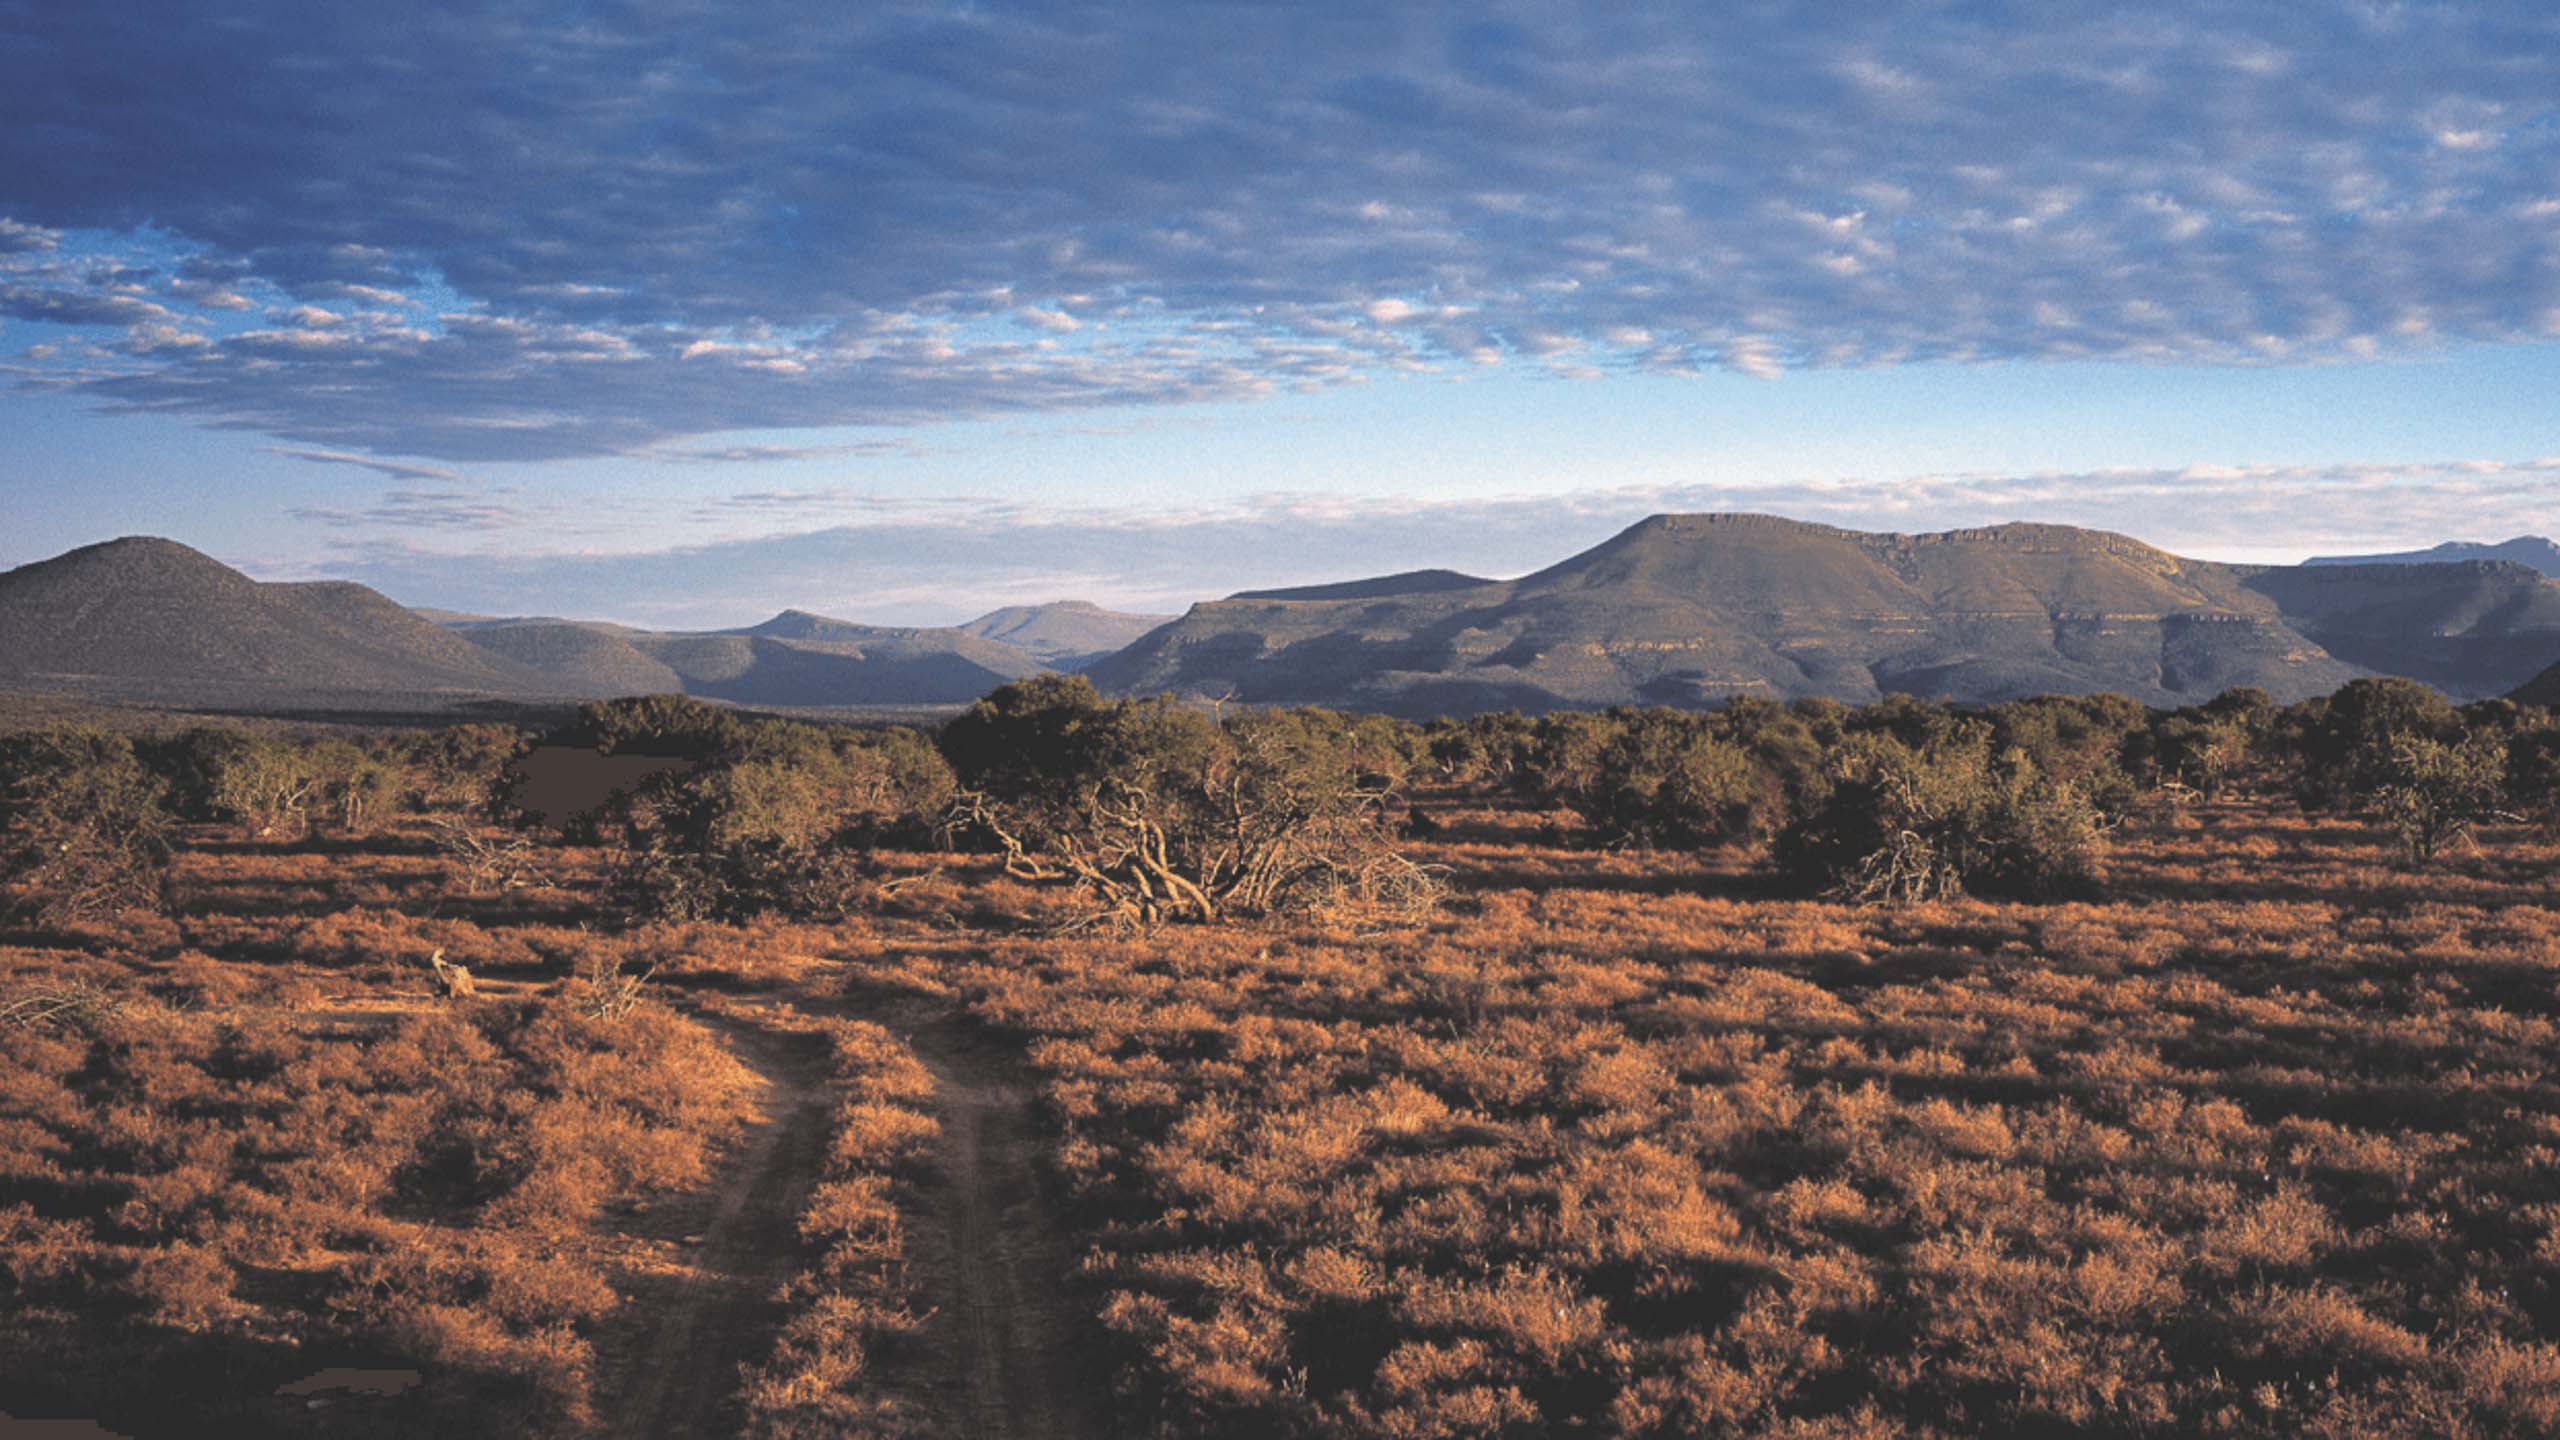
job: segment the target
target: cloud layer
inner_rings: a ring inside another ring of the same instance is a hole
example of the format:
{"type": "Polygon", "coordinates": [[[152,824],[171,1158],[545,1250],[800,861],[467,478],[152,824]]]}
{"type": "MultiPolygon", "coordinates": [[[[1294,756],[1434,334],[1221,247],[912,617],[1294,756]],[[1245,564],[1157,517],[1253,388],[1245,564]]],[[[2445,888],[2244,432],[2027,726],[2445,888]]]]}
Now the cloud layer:
{"type": "Polygon", "coordinates": [[[2171,10],[2034,4],[1209,4],[721,4],[697,0],[368,7],[300,0],[109,5],[0,5],[0,316],[33,325],[9,378],[323,448],[461,462],[626,453],[698,435],[1246,396],[1415,367],[1505,362],[1581,373],[2098,357],[2282,364],[2560,332],[2560,17],[2543,5],[2257,0],[2171,10]]]}

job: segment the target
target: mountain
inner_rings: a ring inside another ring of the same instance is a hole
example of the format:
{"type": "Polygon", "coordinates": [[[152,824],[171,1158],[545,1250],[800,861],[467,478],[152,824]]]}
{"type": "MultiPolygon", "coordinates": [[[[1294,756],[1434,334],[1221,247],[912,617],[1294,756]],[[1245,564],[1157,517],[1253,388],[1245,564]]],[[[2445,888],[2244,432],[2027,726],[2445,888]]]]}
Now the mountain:
{"type": "Polygon", "coordinates": [[[1416,714],[1637,703],[1702,704],[1735,694],[1863,700],[1894,691],[1978,701],[2049,692],[2119,691],[2156,704],[2191,704],[2242,684],[2297,699],[2385,667],[2426,669],[2432,681],[2462,696],[2501,692],[2560,653],[2560,589],[2513,565],[2449,576],[2437,566],[2351,567],[2305,582],[2298,567],[2244,567],[2186,560],[2116,534],[2027,523],[1923,535],[1872,534],[1758,515],[1669,515],[1650,518],[1592,549],[1520,580],[1411,585],[1402,577],[1204,603],[1088,671],[1103,687],[1126,693],[1230,694],[1247,702],[1332,704],[1416,714]]]}
{"type": "Polygon", "coordinates": [[[460,637],[500,659],[538,671],[553,689],[585,697],[676,691],[743,704],[793,706],[955,704],[975,698],[1005,681],[1046,667],[1021,649],[955,629],[868,626],[789,609],[759,625],[711,632],[651,632],[603,623],[541,619],[448,621],[460,637]]]}
{"type": "Polygon", "coordinates": [[[2546,707],[2560,707],[2560,663],[2554,663],[2514,690],[2506,697],[2518,704],[2546,707]]]}
{"type": "Polygon", "coordinates": [[[1497,582],[1444,569],[1427,569],[1399,573],[1371,579],[1307,586],[1237,592],[1227,598],[1242,600],[1311,600],[1372,599],[1476,588],[1497,582]]]}
{"type": "Polygon", "coordinates": [[[426,620],[364,586],[344,582],[260,583],[187,546],[161,539],[129,536],[0,573],[0,678],[136,697],[247,691],[547,694],[542,676],[426,620]]]}
{"type": "Polygon", "coordinates": [[[588,699],[684,691],[684,678],[669,664],[644,650],[625,633],[604,625],[546,619],[486,621],[457,627],[467,641],[488,652],[541,673],[560,691],[588,699]]]}
{"type": "Polygon", "coordinates": [[[1737,694],[1865,700],[1893,690],[1970,701],[2112,689],[2158,705],[2197,702],[2238,684],[2297,699],[2374,672],[2421,678],[2458,699],[2559,691],[2560,584],[2511,560],[2272,567],[2189,561],[2117,535],[2045,524],[1919,534],[1872,534],[1752,515],[1659,515],[1553,567],[1510,581],[1429,570],[1210,601],[1167,623],[1070,604],[997,611],[962,628],[868,626],[795,610],[740,629],[676,633],[545,617],[421,616],[358,584],[257,582],[181,544],[121,539],[0,573],[0,684],[197,704],[378,696],[562,699],[673,691],[767,707],[961,704],[1008,680],[1082,660],[1078,646],[1143,631],[1085,668],[1103,688],[1428,714],[1645,703],[1699,705],[1737,694]]]}
{"type": "Polygon", "coordinates": [[[2526,566],[2547,577],[2560,578],[2560,544],[2540,536],[2520,536],[2494,544],[2474,542],[2445,542],[2427,550],[2358,556],[2318,556],[2304,561],[2305,566],[2350,566],[2380,564],[2451,564],[2482,561],[2506,561],[2526,566]]]}
{"type": "Polygon", "coordinates": [[[1052,668],[1072,671],[1124,647],[1175,617],[1115,612],[1083,601],[1061,601],[1044,604],[1001,608],[958,626],[958,630],[1020,649],[1052,668]]]}
{"type": "Polygon", "coordinates": [[[2251,572],[2246,584],[2275,602],[2289,623],[2336,657],[2363,670],[2420,679],[2461,700],[2503,694],[2560,656],[2560,585],[2525,565],[2503,560],[2442,563],[2277,567],[2251,572]]]}

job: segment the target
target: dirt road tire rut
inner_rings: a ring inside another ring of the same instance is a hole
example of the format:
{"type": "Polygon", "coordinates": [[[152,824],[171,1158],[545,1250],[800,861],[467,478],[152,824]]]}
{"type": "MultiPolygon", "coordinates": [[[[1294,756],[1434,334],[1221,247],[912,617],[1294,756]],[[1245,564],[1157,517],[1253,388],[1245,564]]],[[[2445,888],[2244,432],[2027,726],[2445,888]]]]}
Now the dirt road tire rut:
{"type": "Polygon", "coordinates": [[[635,1440],[734,1440],[742,1428],[736,1405],[743,1365],[765,1358],[783,1315],[775,1294],[799,1265],[798,1221],[825,1163],[834,1104],[825,1085],[825,1046],[822,1037],[787,1034],[738,1023],[717,1024],[738,1058],[764,1080],[763,1113],[726,1166],[683,1273],[632,1297],[649,1331],[616,1396],[605,1396],[603,1433],[635,1440]]]}

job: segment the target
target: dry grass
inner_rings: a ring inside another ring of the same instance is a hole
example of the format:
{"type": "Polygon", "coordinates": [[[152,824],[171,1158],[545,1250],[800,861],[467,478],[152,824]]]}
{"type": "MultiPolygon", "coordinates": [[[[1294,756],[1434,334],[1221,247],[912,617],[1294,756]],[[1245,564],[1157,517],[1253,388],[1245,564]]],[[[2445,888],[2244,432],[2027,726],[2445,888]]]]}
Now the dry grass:
{"type": "Polygon", "coordinates": [[[1119,1337],[1144,1419],[1170,1432],[1353,1435],[2122,1433],[2530,1436],[2560,1423],[2560,1208],[2540,1202],[2560,1180],[2560,915],[2546,886],[2551,847],[2509,834],[2475,863],[2418,877],[2394,864],[2386,836],[2247,807],[2217,806],[2126,838],[2118,904],[1999,905],[1962,901],[1877,910],[1762,898],[1715,866],[1548,851],[1490,814],[1434,860],[1536,880],[1476,890],[1425,935],[1379,938],[1313,928],[986,944],[975,954],[881,957],[888,983],[953,987],[1026,1046],[1047,1082],[1103,1320],[1119,1337]]]}
{"type": "MultiPolygon", "coordinates": [[[[2203,802],[2116,831],[2106,904],[1943,902],[1873,910],[1773,897],[1743,858],[1565,848],[1556,815],[1450,795],[1414,858],[1443,868],[1453,893],[1427,923],[1372,934],[1361,917],[1309,915],[1244,927],[1050,935],[1065,902],[963,856],[880,853],[890,872],[924,877],[850,923],[591,927],[603,853],[547,844],[533,884],[494,888],[452,868],[423,825],[396,821],[357,841],[264,846],[198,833],[180,857],[176,914],[0,935],[0,999],[84,997],[0,1037],[0,1408],[239,1422],[284,1435],[324,1424],[265,1396],[324,1357],[426,1368],[431,1383],[367,1423],[382,1433],[569,1433],[583,1425],[618,1279],[611,1248],[630,1201],[699,1188],[746,1107],[744,1079],[710,1034],[661,1003],[582,1014],[578,974],[650,974],[652,993],[964,1007],[1019,1045],[1043,1079],[1062,1213],[1092,1248],[1082,1283],[1119,1364],[1126,1433],[1368,1436],[2089,1434],[2543,1436],[2560,1429],[2560,847],[2514,831],[2426,872],[2402,867],[2380,831],[2259,803],[2203,802]],[[499,998],[437,1008],[418,968],[439,947],[499,998]]],[[[929,1421],[865,1385],[924,1308],[903,1263],[931,1085],[890,1031],[840,1023],[834,1153],[803,1221],[810,1258],[748,1399],[768,1435],[895,1433],[929,1421]]]]}
{"type": "Polygon", "coordinates": [[[907,1267],[909,1259],[899,1180],[923,1163],[940,1130],[927,1108],[935,1085],[922,1063],[894,1034],[873,1023],[837,1020],[824,1023],[831,1043],[833,1080],[839,1094],[826,1171],[800,1220],[800,1235],[812,1252],[812,1262],[784,1291],[791,1312],[776,1337],[771,1357],[749,1374],[742,1398],[751,1434],[762,1440],[821,1440],[825,1437],[891,1437],[930,1432],[910,1406],[866,1389],[872,1353],[880,1344],[913,1334],[921,1323],[907,1267]]]}

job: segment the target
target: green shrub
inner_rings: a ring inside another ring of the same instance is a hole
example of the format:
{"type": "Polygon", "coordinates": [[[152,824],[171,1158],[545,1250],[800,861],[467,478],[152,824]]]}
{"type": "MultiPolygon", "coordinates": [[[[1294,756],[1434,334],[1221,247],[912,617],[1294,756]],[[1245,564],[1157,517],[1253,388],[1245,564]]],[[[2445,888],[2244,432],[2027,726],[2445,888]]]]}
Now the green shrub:
{"type": "Polygon", "coordinates": [[[716,727],[717,741],[693,766],[662,771],[641,781],[601,826],[623,850],[608,893],[608,908],[625,920],[741,919],[770,914],[821,920],[840,918],[872,895],[876,882],[867,849],[887,838],[923,839],[938,824],[956,791],[950,770],[933,746],[912,730],[831,729],[783,721],[732,721],[716,727]]]}
{"type": "Polygon", "coordinates": [[[2506,748],[2489,736],[2474,736],[2452,743],[2418,735],[2400,739],[2371,776],[2371,808],[2391,825],[2405,858],[2416,863],[2431,861],[2449,846],[2467,842],[2478,824],[2498,811],[2506,768],[2506,748]]]}
{"type": "Polygon", "coordinates": [[[1852,737],[1832,756],[1830,780],[1778,837],[1772,854],[1779,869],[1803,888],[1861,902],[1920,901],[1960,894],[2037,898],[2089,894],[2102,876],[2106,817],[2078,784],[2045,776],[2017,749],[1993,756],[1986,740],[1950,731],[1950,738],[1920,750],[1879,732],[1852,737]]]}
{"type": "Polygon", "coordinates": [[[1103,914],[1140,922],[1264,913],[1309,895],[1358,892],[1345,881],[1397,863],[1384,818],[1389,785],[1375,770],[1378,733],[1352,717],[1321,711],[1257,711],[1221,720],[1162,701],[1105,700],[1081,677],[1043,676],[1002,686],[945,727],[940,742],[961,789],[953,817],[954,833],[976,838],[1002,854],[1009,874],[1073,886],[1095,899],[1103,914]]]}
{"type": "Polygon", "coordinates": [[[0,737],[0,881],[19,890],[19,907],[42,923],[59,924],[129,910],[163,909],[173,854],[173,818],[167,807],[167,784],[142,765],[128,736],[67,726],[0,737]]]}

